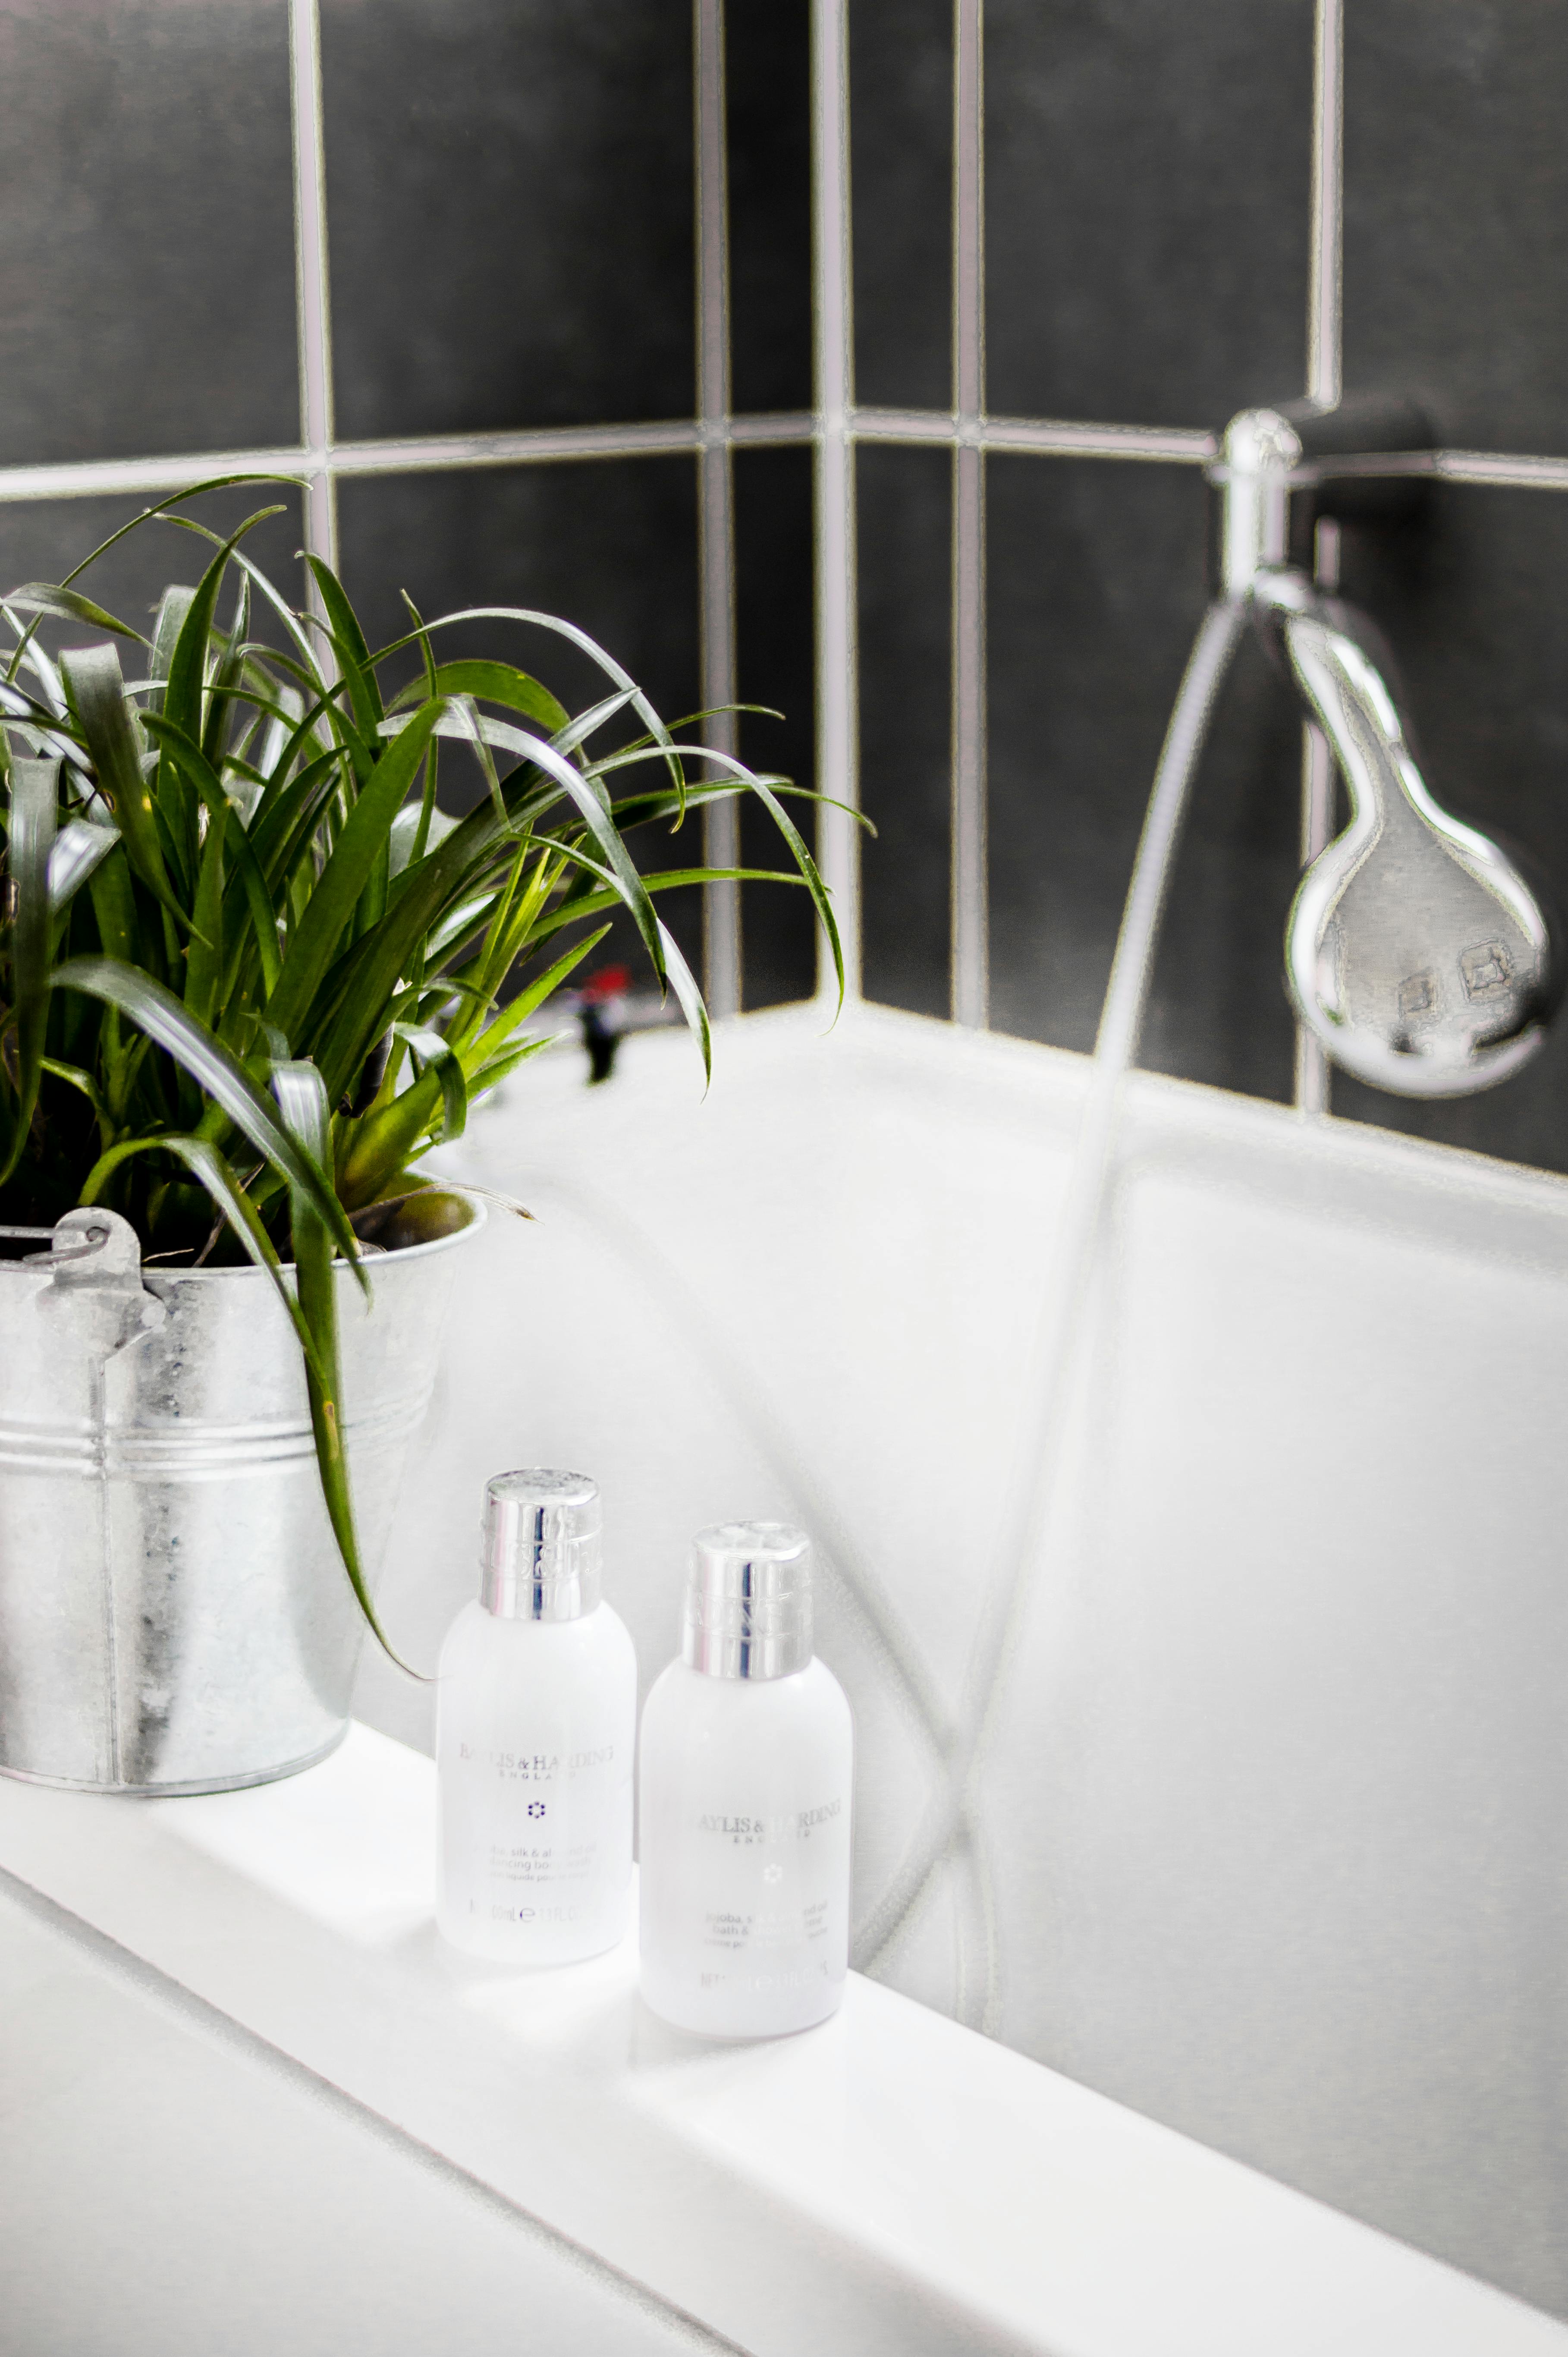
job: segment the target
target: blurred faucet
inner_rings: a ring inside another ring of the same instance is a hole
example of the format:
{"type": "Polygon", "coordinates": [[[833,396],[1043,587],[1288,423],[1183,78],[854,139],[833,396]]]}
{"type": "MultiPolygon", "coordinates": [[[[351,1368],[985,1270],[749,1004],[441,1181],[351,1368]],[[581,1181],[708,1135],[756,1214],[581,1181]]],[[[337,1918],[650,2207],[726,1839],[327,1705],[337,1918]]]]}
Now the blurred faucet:
{"type": "Polygon", "coordinates": [[[550,1006],[575,1015],[589,1060],[589,1084],[598,1084],[611,1078],[620,1043],[632,1032],[676,1025],[682,1019],[677,1004],[650,991],[632,992],[628,968],[617,964],[598,969],[576,990],[560,993],[550,1006]]]}
{"type": "Polygon", "coordinates": [[[1297,1015],[1339,1066],[1379,1088],[1406,1096],[1438,1097],[1474,1092],[1509,1077],[1535,1053],[1562,991],[1561,955],[1539,899],[1497,843],[1443,811],[1423,780],[1387,643],[1364,614],[1316,586],[1312,542],[1318,513],[1366,511],[1368,498],[1413,491],[1429,465],[1430,433],[1409,406],[1373,400],[1320,413],[1310,404],[1242,412],[1230,422],[1212,479],[1220,487],[1219,560],[1222,597],[1247,609],[1326,738],[1346,785],[1351,820],[1306,870],[1286,925],[1286,979],[1297,1015]]]}

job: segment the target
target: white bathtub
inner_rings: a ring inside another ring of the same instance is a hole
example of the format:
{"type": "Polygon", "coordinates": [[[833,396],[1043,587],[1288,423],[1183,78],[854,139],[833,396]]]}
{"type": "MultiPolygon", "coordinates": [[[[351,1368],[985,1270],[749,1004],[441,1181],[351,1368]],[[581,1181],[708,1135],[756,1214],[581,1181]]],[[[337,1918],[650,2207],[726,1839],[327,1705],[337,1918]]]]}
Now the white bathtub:
{"type": "MultiPolygon", "coordinates": [[[[1059,1508],[994,1702],[974,1846],[948,1864],[876,1975],[1153,2115],[1553,2310],[1568,2311],[1568,1183],[1146,1076],[1131,1085],[1078,1367],[1059,1508]]],[[[455,1165],[531,1205],[535,1224],[497,1218],[458,1278],[448,1379],[410,1470],[381,1598],[393,1641],[423,1664],[471,1586],[483,1477],[513,1462],[565,1462],[596,1473],[607,1495],[607,1589],[635,1633],[646,1684],[674,1649],[686,1540],[715,1517],[778,1513],[810,1524],[824,1553],[819,1644],[852,1694],[860,1738],[856,1897],[868,1911],[920,1823],[983,1610],[1009,1467],[1034,1411],[1023,1377],[1088,1069],[1083,1060],[868,1009],[838,1025],[799,1008],[724,1028],[705,1103],[693,1048],[676,1033],[632,1040],[610,1085],[588,1091],[575,1051],[540,1060],[476,1117],[455,1165]]],[[[358,1708],[374,1725],[428,1748],[429,1694],[368,1663],[358,1708]]]]}

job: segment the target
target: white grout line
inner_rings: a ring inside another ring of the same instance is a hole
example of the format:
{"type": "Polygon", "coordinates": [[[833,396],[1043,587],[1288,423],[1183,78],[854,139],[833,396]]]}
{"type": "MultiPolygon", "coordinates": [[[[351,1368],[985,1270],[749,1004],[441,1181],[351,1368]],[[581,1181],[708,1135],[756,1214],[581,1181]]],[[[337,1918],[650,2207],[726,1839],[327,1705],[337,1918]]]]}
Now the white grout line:
{"type": "Polygon", "coordinates": [[[329,455],[335,472],[351,474],[438,470],[698,450],[703,447],[703,429],[695,420],[680,419],[639,424],[528,429],[459,436],[423,437],[338,445],[329,455]]]}
{"type": "MultiPolygon", "coordinates": [[[[858,805],[856,566],[853,439],[853,326],[850,230],[847,0],[812,0],[811,28],[813,232],[813,305],[818,430],[816,473],[816,597],[818,698],[818,791],[848,809],[819,805],[818,858],[825,882],[832,892],[844,952],[847,996],[860,996],[861,951],[858,831],[850,813],[858,805]]],[[[827,991],[832,974],[819,953],[820,987],[827,991]]]]}
{"type": "Polygon", "coordinates": [[[297,318],[301,430],[307,477],[305,529],[309,552],[336,566],[336,501],[332,473],[326,457],[333,438],[330,323],[319,25],[317,0],[289,0],[297,318]]]}
{"type": "Polygon", "coordinates": [[[0,503],[166,491],[217,475],[249,473],[299,478],[322,466],[335,478],[534,464],[695,451],[710,445],[809,445],[815,437],[815,416],[806,412],[752,415],[709,426],[697,420],[534,429],[484,434],[337,443],[324,452],[301,445],[0,468],[0,503]]]}
{"type": "Polygon", "coordinates": [[[391,473],[604,458],[722,448],[730,444],[807,444],[814,437],[815,421],[811,412],[763,414],[735,421],[721,414],[714,417],[500,431],[461,436],[420,437],[337,444],[328,453],[328,464],[337,474],[391,473]]]}
{"type": "Polygon", "coordinates": [[[1327,408],[1338,404],[1342,392],[1343,113],[1343,0],[1316,0],[1315,36],[1314,115],[1307,334],[1307,394],[1327,408]]]}
{"type": "MultiPolygon", "coordinates": [[[[709,434],[726,424],[730,406],[730,357],[725,0],[693,0],[697,268],[696,309],[699,425],[709,434]]],[[[700,624],[703,705],[709,710],[734,703],[736,695],[736,568],[732,457],[727,440],[705,438],[698,455],[700,624]]],[[[736,1014],[742,1003],[741,895],[737,883],[715,881],[703,888],[703,993],[714,1018],[736,1014]]],[[[708,806],[703,814],[704,865],[720,868],[740,865],[739,802],[732,798],[708,806]]],[[[728,713],[703,723],[703,737],[717,750],[734,756],[739,751],[735,715],[728,713]]]]}
{"type": "Polygon", "coordinates": [[[1467,485],[1558,490],[1568,490],[1568,458],[1518,456],[1463,450],[1440,450],[1434,454],[1432,471],[1442,479],[1467,485]]]}
{"type": "Polygon", "coordinates": [[[0,504],[117,495],[161,495],[209,478],[237,474],[302,478],[314,456],[300,447],[188,454],[166,457],[117,459],[0,468],[0,504]]]}
{"type": "Polygon", "coordinates": [[[787,444],[808,444],[816,440],[817,420],[814,412],[796,413],[755,414],[730,417],[725,422],[726,437],[736,446],[758,443],[787,444]]]}
{"type": "Polygon", "coordinates": [[[953,136],[953,386],[958,441],[953,452],[952,586],[950,981],[952,1017],[966,1028],[983,1028],[989,1017],[989,949],[987,849],[984,522],[984,455],[973,437],[984,410],[983,0],[954,0],[953,136]]]}
{"type": "Polygon", "coordinates": [[[1084,422],[950,414],[946,412],[863,407],[851,411],[850,431],[856,441],[953,444],[987,450],[1014,450],[1064,457],[1090,457],[1203,464],[1218,456],[1219,440],[1208,433],[1189,429],[1141,427],[1084,422]]]}
{"type": "MultiPolygon", "coordinates": [[[[334,478],[564,462],[696,451],[710,444],[810,446],[821,437],[816,414],[803,412],[732,417],[716,428],[691,420],[532,429],[471,435],[338,443],[323,453],[300,445],[0,468],[0,504],[167,492],[212,476],[242,473],[298,478],[322,464],[334,478]]],[[[1062,457],[1203,465],[1218,454],[1214,437],[1193,431],[1040,420],[984,418],[971,425],[943,412],[847,410],[845,437],[852,441],[922,443],[1062,457]]],[[[1461,486],[1568,491],[1568,457],[1457,449],[1412,454],[1406,467],[1380,463],[1379,473],[1421,472],[1461,486]]]]}

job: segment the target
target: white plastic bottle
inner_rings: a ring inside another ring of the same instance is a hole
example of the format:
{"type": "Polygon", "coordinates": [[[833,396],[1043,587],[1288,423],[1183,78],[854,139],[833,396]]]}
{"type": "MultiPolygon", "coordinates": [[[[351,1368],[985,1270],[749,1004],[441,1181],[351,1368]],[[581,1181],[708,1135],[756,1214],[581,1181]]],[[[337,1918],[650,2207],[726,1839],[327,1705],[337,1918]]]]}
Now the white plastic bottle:
{"type": "Polygon", "coordinates": [[[833,1675],[813,1654],[810,1540],[789,1525],[762,1522],[714,1525],[694,1540],[681,1656],[658,1679],[645,1704],[640,1740],[640,1944],[642,1996],[654,2012],[679,2028],[715,2037],[762,2037],[797,2030],[825,2019],[841,2003],[848,1960],[853,1744],[850,1706],[833,1675]]]}
{"type": "Polygon", "coordinates": [[[580,1474],[536,1469],[498,1475],[488,1483],[481,1554],[481,1595],[455,1619],[439,1659],[437,1702],[439,1822],[437,1923],[445,1938],[471,1953],[520,1965],[561,1964],[613,1948],[625,1932],[630,1884],[637,1663],[625,1624],[600,1598],[601,1512],[596,1484],[580,1474]]]}

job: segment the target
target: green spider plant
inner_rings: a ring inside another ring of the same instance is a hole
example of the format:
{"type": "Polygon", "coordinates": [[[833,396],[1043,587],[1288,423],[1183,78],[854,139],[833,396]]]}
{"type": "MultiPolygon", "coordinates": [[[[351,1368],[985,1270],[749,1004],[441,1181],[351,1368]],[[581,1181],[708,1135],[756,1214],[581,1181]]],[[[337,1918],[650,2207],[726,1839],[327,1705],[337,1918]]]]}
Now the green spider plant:
{"type": "Polygon", "coordinates": [[[358,1601],[381,1638],[358,1550],[342,1451],[333,1261],[341,1255],[366,1286],[357,1243],[421,1189],[420,1154],[461,1134],[469,1102],[548,1043],[523,1027],[627,911],[661,987],[671,988],[709,1062],[709,1023],[698,986],[654,907],[654,895],[693,883],[775,876],[808,890],[843,974],[837,930],[813,858],[779,799],[789,784],[673,735],[622,667],[571,623],[524,609],[486,608],[442,617],[372,652],[337,576],[313,556],[316,614],[295,610],[242,545],[269,507],[224,540],[168,500],[123,530],[161,520],[196,536],[196,585],[166,588],[146,638],[70,586],[120,537],[117,532],[60,584],[28,584],[0,599],[0,781],[5,790],[5,893],[0,907],[0,1221],[49,1224],[73,1204],[106,1203],[134,1223],[145,1254],[172,1266],[247,1258],[269,1273],[299,1338],[325,1501],[358,1601]],[[743,791],[763,801],[789,849],[793,870],[673,868],[639,873],[627,834],[743,791]],[[557,634],[593,660],[607,693],[574,716],[529,672],[453,648],[452,628],[482,619],[557,634]],[[478,804],[456,821],[436,803],[438,754],[455,742],[483,777],[478,804]],[[46,616],[110,635],[51,661],[37,635],[46,616]],[[641,733],[596,755],[591,748],[615,722],[641,733]],[[696,755],[708,781],[689,784],[683,763],[696,755]]]}

